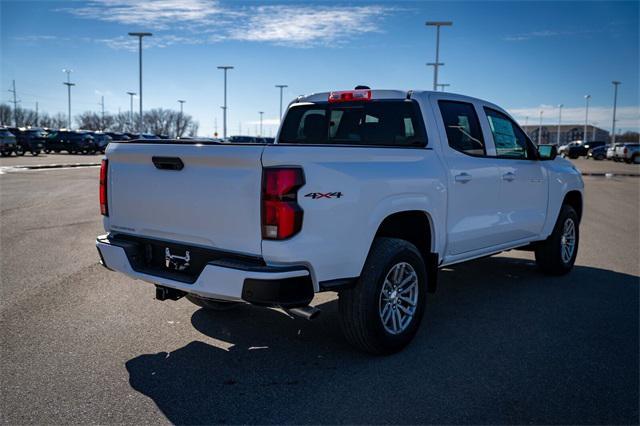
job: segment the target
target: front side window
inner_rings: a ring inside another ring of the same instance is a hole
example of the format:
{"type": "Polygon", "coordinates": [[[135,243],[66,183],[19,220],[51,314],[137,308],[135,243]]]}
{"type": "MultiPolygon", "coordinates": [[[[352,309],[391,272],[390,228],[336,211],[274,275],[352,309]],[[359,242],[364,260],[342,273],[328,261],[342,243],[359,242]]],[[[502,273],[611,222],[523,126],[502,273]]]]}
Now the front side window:
{"type": "Polygon", "coordinates": [[[360,145],[421,147],[426,145],[426,137],[418,105],[414,101],[396,100],[380,100],[382,101],[356,102],[335,104],[323,103],[294,106],[290,108],[285,118],[278,143],[311,144],[360,145]]]}
{"type": "Polygon", "coordinates": [[[473,105],[465,102],[451,101],[440,100],[439,105],[448,140],[449,146],[457,151],[474,156],[482,156],[486,155],[486,151],[481,129],[478,118],[473,105]]]}
{"type": "Polygon", "coordinates": [[[485,110],[492,133],[495,145],[497,157],[501,158],[522,159],[526,159],[530,158],[530,154],[526,136],[522,130],[516,125],[505,115],[497,111],[485,107],[485,110]]]}

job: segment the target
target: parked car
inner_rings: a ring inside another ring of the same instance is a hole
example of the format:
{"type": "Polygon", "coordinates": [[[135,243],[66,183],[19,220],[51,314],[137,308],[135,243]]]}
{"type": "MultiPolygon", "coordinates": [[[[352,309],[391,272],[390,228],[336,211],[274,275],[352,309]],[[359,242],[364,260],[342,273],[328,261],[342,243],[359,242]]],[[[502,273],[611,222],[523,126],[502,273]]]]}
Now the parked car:
{"type": "Polygon", "coordinates": [[[105,132],[105,134],[111,137],[113,141],[119,141],[126,140],[130,140],[131,138],[124,133],[118,132],[105,132]]]}
{"type": "Polygon", "coordinates": [[[615,162],[615,150],[618,145],[620,145],[621,144],[617,144],[613,145],[607,145],[606,158],[608,160],[614,160],[615,162]]]}
{"type": "Polygon", "coordinates": [[[438,268],[518,248],[533,250],[538,265],[546,274],[567,274],[572,268],[578,251],[583,185],[582,177],[569,161],[556,157],[555,146],[535,146],[505,109],[479,99],[442,92],[361,89],[301,96],[289,105],[275,144],[235,143],[211,143],[199,140],[141,144],[113,142],[100,169],[100,208],[106,233],[95,242],[104,267],[154,284],[157,300],[185,298],[206,309],[223,309],[242,303],[283,308],[293,315],[311,319],[319,312],[309,304],[318,291],[337,291],[341,327],[348,341],[364,351],[384,355],[399,351],[413,339],[424,313],[427,294],[436,290],[438,268]]]}
{"type": "Polygon", "coordinates": [[[587,157],[590,149],[605,145],[607,143],[603,141],[593,141],[584,143],[569,148],[568,156],[571,158],[587,157]]]}
{"type": "Polygon", "coordinates": [[[612,159],[617,162],[622,161],[623,161],[622,152],[622,148],[624,147],[624,143],[616,143],[614,146],[612,159]]]}
{"type": "Polygon", "coordinates": [[[572,159],[576,159],[587,154],[588,149],[587,148],[583,141],[574,141],[562,146],[558,150],[559,154],[563,157],[567,157],[572,159]]]}
{"type": "Polygon", "coordinates": [[[111,136],[107,135],[106,133],[98,132],[94,132],[90,134],[93,136],[96,147],[96,150],[102,153],[104,153],[108,144],[113,140],[111,136]]]}
{"type": "Polygon", "coordinates": [[[266,143],[266,142],[263,138],[250,136],[243,136],[237,135],[235,136],[230,136],[227,140],[231,143],[266,143]]]}
{"type": "Polygon", "coordinates": [[[9,156],[13,153],[20,156],[21,149],[17,142],[15,135],[6,128],[0,128],[0,155],[4,157],[9,156]]]}
{"type": "Polygon", "coordinates": [[[28,151],[34,156],[39,155],[44,150],[47,134],[42,128],[19,128],[12,131],[16,137],[18,145],[21,147],[22,153],[21,155],[28,151]]]}
{"type": "Polygon", "coordinates": [[[607,151],[608,147],[607,145],[603,145],[593,148],[589,149],[587,156],[587,158],[591,158],[595,160],[602,160],[606,159],[607,151]]]}
{"type": "Polygon", "coordinates": [[[94,138],[90,133],[65,130],[53,131],[48,136],[45,147],[45,153],[53,152],[58,153],[62,151],[66,151],[70,154],[75,154],[79,153],[86,154],[94,154],[98,149],[95,143],[94,138]]]}
{"type": "Polygon", "coordinates": [[[627,163],[631,163],[640,164],[640,144],[636,143],[623,143],[616,146],[615,155],[616,161],[623,161],[627,163]]]}

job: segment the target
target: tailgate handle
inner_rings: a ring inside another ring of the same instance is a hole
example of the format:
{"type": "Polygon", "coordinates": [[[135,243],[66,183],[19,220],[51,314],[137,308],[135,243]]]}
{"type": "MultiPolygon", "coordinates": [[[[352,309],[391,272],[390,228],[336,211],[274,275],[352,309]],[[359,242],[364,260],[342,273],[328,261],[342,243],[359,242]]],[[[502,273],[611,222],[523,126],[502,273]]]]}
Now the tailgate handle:
{"type": "Polygon", "coordinates": [[[162,170],[173,170],[178,171],[183,169],[184,165],[181,159],[177,157],[163,157],[153,156],[152,160],[156,168],[162,170]]]}

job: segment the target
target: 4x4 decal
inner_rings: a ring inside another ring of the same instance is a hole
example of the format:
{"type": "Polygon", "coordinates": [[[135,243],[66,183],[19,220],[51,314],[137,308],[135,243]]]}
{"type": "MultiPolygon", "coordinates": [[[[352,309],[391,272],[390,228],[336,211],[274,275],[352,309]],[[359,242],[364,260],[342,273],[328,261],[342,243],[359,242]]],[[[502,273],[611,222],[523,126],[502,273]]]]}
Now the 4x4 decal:
{"type": "Polygon", "coordinates": [[[335,198],[340,198],[344,195],[340,192],[331,192],[325,193],[313,192],[305,195],[305,197],[312,197],[310,198],[314,199],[329,198],[327,199],[335,198]]]}

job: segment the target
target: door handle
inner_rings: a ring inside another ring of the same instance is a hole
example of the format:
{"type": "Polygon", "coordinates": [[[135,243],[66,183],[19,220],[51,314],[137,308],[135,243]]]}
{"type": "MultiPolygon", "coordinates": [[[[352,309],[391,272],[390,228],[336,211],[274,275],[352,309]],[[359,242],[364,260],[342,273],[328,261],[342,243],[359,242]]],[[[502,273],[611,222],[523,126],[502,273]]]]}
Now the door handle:
{"type": "Polygon", "coordinates": [[[152,161],[156,168],[162,170],[171,170],[178,171],[183,169],[184,165],[181,159],[177,157],[165,157],[153,156],[152,161]]]}
{"type": "Polygon", "coordinates": [[[510,182],[514,180],[515,180],[516,176],[514,173],[510,172],[503,174],[502,177],[503,180],[510,182]]]}
{"type": "Polygon", "coordinates": [[[455,180],[456,182],[465,183],[469,182],[472,178],[472,176],[467,173],[462,173],[455,176],[455,180]]]}

